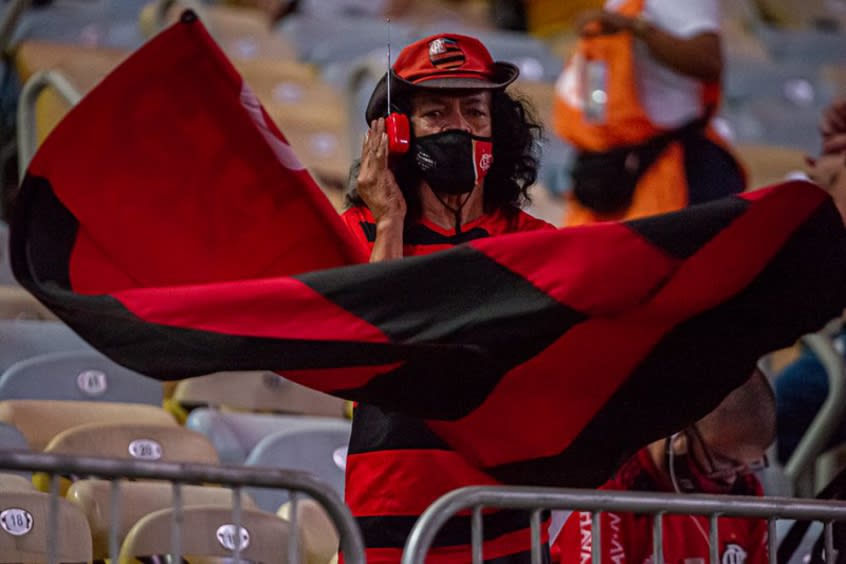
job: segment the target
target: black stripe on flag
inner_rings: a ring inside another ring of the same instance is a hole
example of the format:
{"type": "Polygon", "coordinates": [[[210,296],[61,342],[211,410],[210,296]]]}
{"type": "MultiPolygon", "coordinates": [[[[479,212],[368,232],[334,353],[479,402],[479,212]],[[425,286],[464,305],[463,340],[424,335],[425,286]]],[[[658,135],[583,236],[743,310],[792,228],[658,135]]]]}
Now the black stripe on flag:
{"type": "Polygon", "coordinates": [[[375,377],[366,385],[356,390],[345,390],[342,395],[383,405],[389,400],[396,408],[411,415],[435,419],[458,419],[479,406],[505,373],[536,355],[573,326],[586,318],[583,314],[558,302],[524,278],[471,247],[459,247],[431,255],[381,263],[374,265],[334,270],[331,276],[319,273],[297,276],[300,280],[331,301],[380,329],[393,340],[414,343],[439,343],[469,347],[480,353],[473,361],[452,365],[441,364],[436,370],[427,359],[406,363],[388,374],[375,377]],[[405,304],[406,315],[398,315],[396,304],[405,304]],[[379,300],[371,292],[360,289],[379,287],[379,300]],[[393,281],[387,287],[383,280],[393,281]]]}

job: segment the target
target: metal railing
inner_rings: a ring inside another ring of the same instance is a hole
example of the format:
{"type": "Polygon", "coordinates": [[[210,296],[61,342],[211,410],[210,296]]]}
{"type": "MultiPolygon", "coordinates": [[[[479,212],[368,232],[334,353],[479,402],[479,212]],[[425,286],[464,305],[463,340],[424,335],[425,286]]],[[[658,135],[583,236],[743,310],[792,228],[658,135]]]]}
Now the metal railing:
{"type": "Polygon", "coordinates": [[[531,552],[532,564],[542,563],[541,528],[540,512],[546,510],[575,510],[592,512],[592,564],[601,564],[600,515],[604,512],[633,512],[653,515],[653,564],[663,564],[663,544],[662,515],[668,514],[706,515],[710,517],[709,543],[711,564],[719,564],[717,529],[717,517],[739,517],[765,519],[768,523],[768,546],[770,555],[776,555],[776,520],[789,519],[824,522],[826,562],[833,562],[833,521],[846,521],[846,502],[824,501],[788,498],[685,494],[516,487],[467,487],[446,494],[430,506],[417,521],[407,541],[402,558],[402,564],[423,564],[437,534],[447,521],[461,511],[472,510],[471,531],[473,564],[481,564],[484,560],[483,547],[482,508],[495,508],[530,510],[531,552]]]}
{"type": "Polygon", "coordinates": [[[23,180],[27,168],[37,149],[36,102],[39,96],[46,88],[51,87],[73,107],[81,100],[82,95],[60,72],[53,70],[36,72],[26,83],[22,89],[18,102],[17,125],[19,160],[19,178],[23,180]]]}
{"type": "MultiPolygon", "coordinates": [[[[333,489],[304,472],[267,468],[139,461],[124,459],[110,459],[9,451],[0,451],[0,470],[45,472],[51,476],[51,492],[48,537],[54,542],[48,548],[48,562],[57,563],[55,541],[58,537],[59,483],[60,475],[88,476],[111,480],[112,516],[120,514],[120,479],[166,480],[173,484],[173,514],[170,553],[174,562],[180,562],[182,527],[182,498],[180,489],[182,484],[219,484],[232,489],[233,503],[232,507],[234,531],[241,530],[242,487],[253,487],[287,489],[291,492],[289,553],[286,562],[293,564],[298,562],[297,492],[305,493],[323,506],[340,536],[340,547],[346,563],[365,564],[362,537],[348,508],[333,489]]],[[[109,538],[109,553],[112,562],[118,562],[119,548],[117,518],[110,521],[109,538]]],[[[239,562],[241,546],[237,541],[231,550],[234,561],[239,562]]]]}
{"type": "Polygon", "coordinates": [[[801,343],[813,353],[825,370],[828,382],[828,393],[824,402],[784,467],[784,472],[794,490],[794,494],[803,497],[813,497],[820,485],[815,478],[814,465],[819,455],[823,453],[832,437],[841,424],[846,414],[846,374],[842,355],[835,348],[832,342],[832,336],[842,326],[842,322],[838,319],[819,334],[812,334],[802,337],[801,343]]]}

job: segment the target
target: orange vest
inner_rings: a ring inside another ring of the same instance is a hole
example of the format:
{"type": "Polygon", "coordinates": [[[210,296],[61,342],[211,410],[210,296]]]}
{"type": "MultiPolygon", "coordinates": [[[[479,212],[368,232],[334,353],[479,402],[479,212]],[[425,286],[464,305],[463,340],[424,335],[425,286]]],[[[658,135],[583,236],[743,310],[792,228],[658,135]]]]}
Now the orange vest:
{"type": "MultiPolygon", "coordinates": [[[[634,44],[636,39],[629,31],[612,34],[579,38],[575,53],[568,62],[556,88],[554,107],[554,126],[557,133],[576,148],[588,151],[605,151],[615,147],[637,144],[666,131],[652,123],[641,101],[637,83],[634,44]],[[591,81],[589,68],[598,62],[603,66],[605,99],[603,117],[592,120],[586,113],[587,84],[591,81]]],[[[601,215],[581,205],[571,194],[568,198],[564,225],[576,225],[607,220],[631,219],[676,210],[686,206],[688,199],[683,150],[680,142],[673,142],[642,176],[634,193],[632,204],[626,209],[611,215],[601,215]]],[[[702,114],[708,108],[717,106],[720,95],[719,83],[707,83],[703,89],[702,114]]],[[[636,17],[644,10],[645,0],[628,0],[615,11],[630,17],[636,17]]],[[[708,127],[707,135],[713,141],[728,149],[721,137],[708,127]]]]}

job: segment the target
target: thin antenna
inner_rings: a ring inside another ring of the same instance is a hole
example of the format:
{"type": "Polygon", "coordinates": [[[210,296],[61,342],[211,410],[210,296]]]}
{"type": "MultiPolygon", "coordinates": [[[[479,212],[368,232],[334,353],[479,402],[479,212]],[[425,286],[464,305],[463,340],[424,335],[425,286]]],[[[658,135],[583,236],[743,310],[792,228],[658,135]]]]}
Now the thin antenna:
{"type": "Polygon", "coordinates": [[[390,74],[391,66],[391,23],[390,18],[386,18],[388,40],[387,41],[387,73],[386,77],[387,83],[387,114],[390,115],[391,111],[391,82],[392,82],[390,74]]]}

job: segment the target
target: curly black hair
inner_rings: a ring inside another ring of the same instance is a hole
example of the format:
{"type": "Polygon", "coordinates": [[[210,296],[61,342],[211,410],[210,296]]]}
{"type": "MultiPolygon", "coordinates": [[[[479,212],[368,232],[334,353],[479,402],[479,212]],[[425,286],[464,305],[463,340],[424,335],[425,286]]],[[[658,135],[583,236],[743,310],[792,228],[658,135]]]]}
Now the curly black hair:
{"type": "MultiPolygon", "coordinates": [[[[499,210],[509,216],[515,216],[519,209],[531,201],[527,191],[537,178],[540,156],[540,143],[543,138],[543,129],[536,117],[529,100],[498,90],[492,92],[493,163],[485,178],[484,193],[484,207],[486,214],[499,210]]],[[[407,209],[406,222],[413,222],[420,218],[422,207],[417,190],[421,177],[409,155],[405,154],[391,167],[406,200],[407,209]]],[[[361,162],[356,159],[350,170],[346,207],[363,206],[364,202],[357,193],[356,182],[361,162]]],[[[395,100],[400,110],[409,114],[410,108],[401,100],[395,100]]]]}

